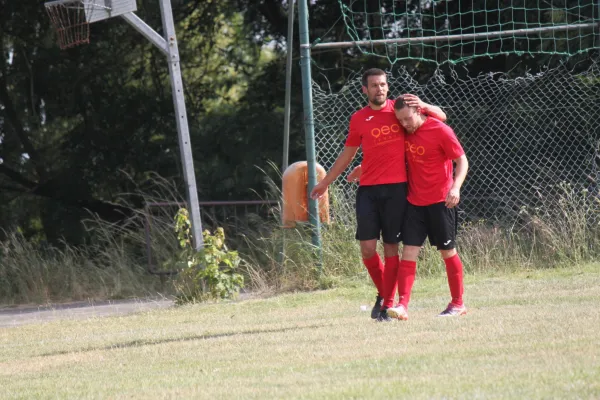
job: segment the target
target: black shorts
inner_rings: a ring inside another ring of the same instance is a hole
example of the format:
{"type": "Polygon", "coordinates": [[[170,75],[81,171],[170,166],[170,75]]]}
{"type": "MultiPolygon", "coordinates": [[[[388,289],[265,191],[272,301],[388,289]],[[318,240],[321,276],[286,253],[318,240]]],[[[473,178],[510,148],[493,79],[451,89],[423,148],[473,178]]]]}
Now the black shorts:
{"type": "Polygon", "coordinates": [[[422,246],[428,236],[431,246],[436,246],[438,250],[450,250],[456,247],[455,243],[457,230],[457,208],[446,208],[445,202],[441,202],[426,206],[416,206],[409,203],[407,208],[405,222],[402,230],[403,234],[403,244],[413,246],[422,246]]]}
{"type": "Polygon", "coordinates": [[[402,183],[386,184],[367,186],[360,186],[357,191],[356,198],[356,212],[357,226],[356,239],[362,241],[367,240],[380,239],[380,234],[384,243],[395,244],[401,242],[401,234],[407,203],[406,197],[407,191],[407,182],[402,183]]]}

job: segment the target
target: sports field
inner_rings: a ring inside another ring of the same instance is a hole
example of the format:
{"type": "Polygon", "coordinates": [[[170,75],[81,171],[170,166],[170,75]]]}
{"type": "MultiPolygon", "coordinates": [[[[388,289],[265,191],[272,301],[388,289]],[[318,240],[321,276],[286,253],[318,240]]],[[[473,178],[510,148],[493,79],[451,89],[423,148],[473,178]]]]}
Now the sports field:
{"type": "Polygon", "coordinates": [[[443,277],[417,278],[408,322],[379,323],[371,320],[368,312],[361,311],[361,305],[372,305],[373,290],[365,284],[348,288],[226,303],[177,307],[109,317],[77,318],[35,323],[0,329],[0,398],[73,398],[147,399],[152,398],[316,398],[399,398],[422,399],[474,398],[483,399],[600,398],[600,265],[592,264],[565,269],[539,270],[499,275],[467,275],[465,291],[469,314],[459,318],[436,318],[447,302],[447,287],[443,277]]]}

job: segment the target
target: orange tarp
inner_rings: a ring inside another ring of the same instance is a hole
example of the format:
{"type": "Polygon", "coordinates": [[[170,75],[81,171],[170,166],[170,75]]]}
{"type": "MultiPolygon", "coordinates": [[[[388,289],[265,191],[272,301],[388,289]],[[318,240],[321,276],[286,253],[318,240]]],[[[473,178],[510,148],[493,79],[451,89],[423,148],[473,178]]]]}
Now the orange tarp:
{"type": "MultiPolygon", "coordinates": [[[[284,227],[293,228],[298,221],[308,221],[308,169],[306,161],[300,161],[292,164],[285,170],[282,178],[283,206],[282,219],[284,227]]],[[[324,194],[319,200],[319,214],[321,223],[330,223],[328,190],[324,194]]],[[[323,167],[318,164],[316,165],[317,179],[317,183],[325,177],[326,173],[323,167]]]]}

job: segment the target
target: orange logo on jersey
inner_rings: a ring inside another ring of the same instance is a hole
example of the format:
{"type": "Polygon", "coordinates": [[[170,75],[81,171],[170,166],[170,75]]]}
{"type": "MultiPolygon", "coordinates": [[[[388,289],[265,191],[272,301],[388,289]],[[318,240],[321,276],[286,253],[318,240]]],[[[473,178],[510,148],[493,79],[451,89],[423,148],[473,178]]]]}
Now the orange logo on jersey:
{"type": "Polygon", "coordinates": [[[406,151],[411,153],[414,154],[421,156],[425,154],[425,148],[422,146],[418,146],[414,144],[412,144],[407,141],[406,140],[405,145],[406,151]]]}
{"type": "Polygon", "coordinates": [[[391,125],[385,125],[380,128],[373,128],[370,133],[373,137],[378,138],[382,135],[388,135],[392,133],[396,133],[396,134],[400,132],[400,126],[397,124],[393,124],[391,125]]]}

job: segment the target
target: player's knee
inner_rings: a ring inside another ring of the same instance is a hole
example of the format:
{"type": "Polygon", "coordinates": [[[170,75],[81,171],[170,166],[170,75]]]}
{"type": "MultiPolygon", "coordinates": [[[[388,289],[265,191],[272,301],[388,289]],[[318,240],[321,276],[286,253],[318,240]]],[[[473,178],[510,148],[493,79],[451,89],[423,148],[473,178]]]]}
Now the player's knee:
{"type": "Polygon", "coordinates": [[[419,246],[415,246],[405,245],[404,247],[403,245],[402,256],[402,260],[412,261],[416,261],[418,257],[420,251],[420,247],[419,246]]]}
{"type": "Polygon", "coordinates": [[[360,246],[361,254],[363,259],[368,259],[372,257],[376,254],[377,242],[378,241],[372,241],[375,243],[371,243],[371,241],[362,241],[360,242],[360,246]]]}
{"type": "Polygon", "coordinates": [[[363,259],[369,259],[373,257],[376,254],[376,250],[368,249],[361,249],[361,254],[363,259]]]}
{"type": "Polygon", "coordinates": [[[451,249],[449,250],[440,250],[441,257],[444,259],[446,259],[452,257],[457,254],[457,253],[456,249],[451,249]]]}
{"type": "Polygon", "coordinates": [[[398,248],[399,248],[398,244],[392,244],[384,243],[384,253],[385,257],[392,257],[398,255],[398,248]]]}

